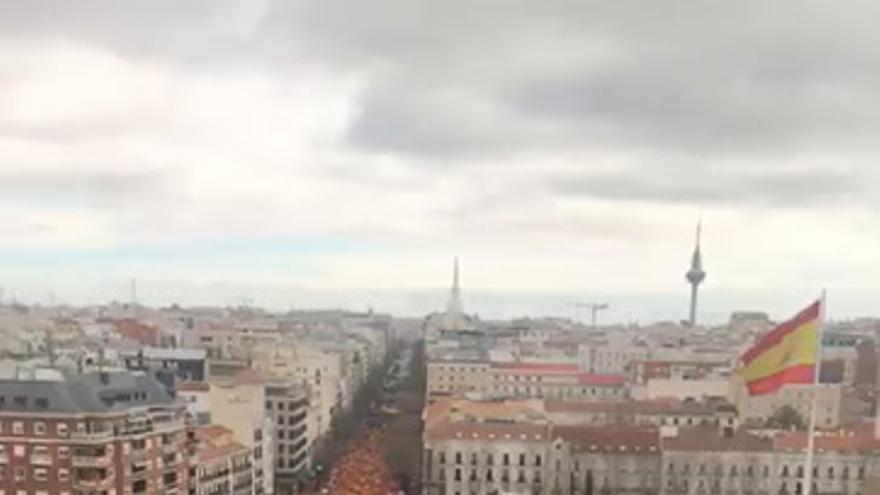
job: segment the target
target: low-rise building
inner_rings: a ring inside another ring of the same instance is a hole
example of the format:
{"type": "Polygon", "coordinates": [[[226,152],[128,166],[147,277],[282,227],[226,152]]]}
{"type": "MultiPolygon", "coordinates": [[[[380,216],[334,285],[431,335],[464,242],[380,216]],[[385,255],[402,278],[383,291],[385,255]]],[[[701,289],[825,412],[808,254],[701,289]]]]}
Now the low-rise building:
{"type": "Polygon", "coordinates": [[[195,454],[190,471],[190,495],[250,495],[255,494],[253,453],[252,449],[234,440],[232,431],[222,426],[212,424],[199,427],[195,430],[195,454]]]}

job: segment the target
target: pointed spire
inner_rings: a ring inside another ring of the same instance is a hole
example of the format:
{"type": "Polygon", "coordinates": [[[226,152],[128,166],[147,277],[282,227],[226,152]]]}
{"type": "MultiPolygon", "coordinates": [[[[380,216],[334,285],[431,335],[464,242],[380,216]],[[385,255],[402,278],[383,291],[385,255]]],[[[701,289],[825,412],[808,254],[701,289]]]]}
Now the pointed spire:
{"type": "Polygon", "coordinates": [[[454,259],[454,265],[453,282],[452,291],[454,295],[460,293],[459,276],[459,261],[457,255],[454,259]]]}
{"type": "Polygon", "coordinates": [[[463,307],[461,298],[461,294],[459,272],[459,263],[457,255],[454,259],[453,274],[453,281],[449,300],[447,305],[446,316],[446,324],[448,328],[457,329],[463,326],[463,307]]]}

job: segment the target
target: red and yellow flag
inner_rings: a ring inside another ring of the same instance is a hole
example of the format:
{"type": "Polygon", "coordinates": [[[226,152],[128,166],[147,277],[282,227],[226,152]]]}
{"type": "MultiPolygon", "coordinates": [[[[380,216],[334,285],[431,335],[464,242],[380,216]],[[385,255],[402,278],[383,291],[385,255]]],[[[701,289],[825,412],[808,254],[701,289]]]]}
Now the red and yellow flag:
{"type": "Polygon", "coordinates": [[[770,332],[765,335],[751,348],[742,355],[739,374],[747,386],[749,395],[758,395],[772,393],[780,389],[784,384],[809,384],[814,382],[817,357],[817,340],[819,332],[821,301],[816,301],[793,318],[780,324],[770,332]]]}

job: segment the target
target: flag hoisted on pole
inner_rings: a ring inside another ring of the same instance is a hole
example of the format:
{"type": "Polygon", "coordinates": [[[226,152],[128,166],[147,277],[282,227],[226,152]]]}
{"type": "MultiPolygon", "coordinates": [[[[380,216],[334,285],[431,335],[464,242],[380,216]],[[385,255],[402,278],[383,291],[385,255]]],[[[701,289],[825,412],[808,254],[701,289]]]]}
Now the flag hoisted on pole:
{"type": "Polygon", "coordinates": [[[764,336],[751,348],[742,355],[739,374],[746,386],[750,396],[774,393],[787,384],[805,384],[813,386],[808,432],[808,441],[805,466],[804,487],[802,494],[811,495],[812,491],[814,444],[814,434],[819,391],[821,355],[821,341],[825,310],[825,291],[820,298],[791,319],[780,324],[764,336]]]}

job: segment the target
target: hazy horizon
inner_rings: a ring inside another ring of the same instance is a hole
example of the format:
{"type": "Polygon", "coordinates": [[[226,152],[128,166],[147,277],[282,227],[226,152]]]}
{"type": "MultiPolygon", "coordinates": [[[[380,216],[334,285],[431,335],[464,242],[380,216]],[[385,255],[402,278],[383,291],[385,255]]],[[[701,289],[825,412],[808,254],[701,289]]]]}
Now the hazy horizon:
{"type": "MultiPolygon", "coordinates": [[[[170,305],[225,307],[244,304],[279,312],[290,310],[333,309],[386,312],[398,317],[422,317],[432,312],[444,310],[449,293],[449,288],[316,289],[275,286],[239,285],[227,283],[186,284],[139,281],[137,285],[137,299],[140,304],[155,307],[166,307],[170,305]]],[[[589,323],[589,312],[585,309],[577,310],[573,304],[587,302],[607,302],[611,308],[600,313],[599,323],[618,324],[685,320],[687,315],[688,293],[685,286],[679,292],[633,293],[607,293],[580,291],[534,291],[511,289],[463,289],[464,309],[468,314],[477,314],[483,319],[502,319],[549,316],[571,318],[578,316],[584,323],[589,323]]],[[[700,295],[699,320],[710,325],[725,323],[733,311],[763,311],[778,321],[789,317],[820,295],[818,290],[729,290],[705,288],[700,295]]],[[[129,280],[92,287],[88,292],[101,295],[91,298],[60,292],[31,296],[6,289],[4,299],[7,303],[12,297],[24,304],[48,305],[54,296],[54,304],[77,306],[108,304],[112,302],[127,303],[131,301],[131,289],[129,280]]],[[[874,298],[870,292],[831,288],[828,292],[828,319],[843,320],[864,317],[880,317],[880,313],[872,312],[874,298]]]]}

